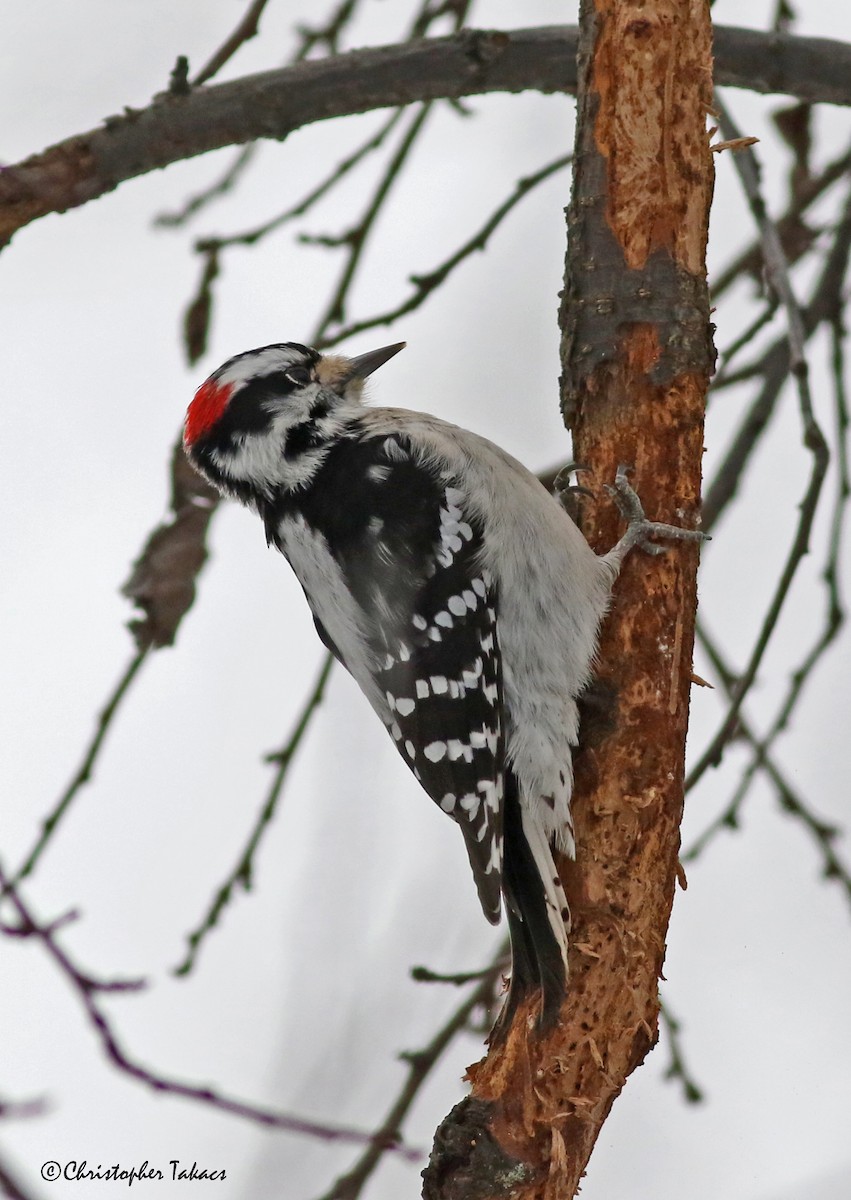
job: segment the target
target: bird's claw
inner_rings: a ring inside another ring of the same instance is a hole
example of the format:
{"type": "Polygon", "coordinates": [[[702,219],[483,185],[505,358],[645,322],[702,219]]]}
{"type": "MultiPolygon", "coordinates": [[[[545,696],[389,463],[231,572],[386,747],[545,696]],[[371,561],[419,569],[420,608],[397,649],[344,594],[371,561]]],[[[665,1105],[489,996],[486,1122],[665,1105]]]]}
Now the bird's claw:
{"type": "Polygon", "coordinates": [[[584,465],[571,462],[563,467],[558,473],[553,483],[553,493],[558,501],[572,519],[576,519],[578,512],[577,498],[582,496],[594,499],[594,493],[590,489],[578,484],[569,482],[570,476],[577,472],[584,472],[591,469],[584,465]]]}
{"type": "Polygon", "coordinates": [[[630,469],[622,463],[617,469],[614,485],[604,485],[627,523],[626,531],[611,553],[619,560],[631,549],[637,546],[647,553],[654,555],[663,554],[666,548],[649,539],[658,538],[702,542],[710,539],[703,531],[687,529],[665,523],[651,521],[647,518],[639,497],[626,479],[630,469]]]}

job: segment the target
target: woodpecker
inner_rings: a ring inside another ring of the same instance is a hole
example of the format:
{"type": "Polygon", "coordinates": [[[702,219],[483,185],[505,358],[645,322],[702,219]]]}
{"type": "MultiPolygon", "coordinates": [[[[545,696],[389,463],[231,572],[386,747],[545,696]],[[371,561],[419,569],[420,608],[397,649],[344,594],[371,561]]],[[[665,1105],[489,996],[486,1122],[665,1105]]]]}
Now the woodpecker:
{"type": "Polygon", "coordinates": [[[625,537],[606,555],[596,556],[563,508],[522,464],[490,441],[433,416],[400,408],[364,407],[363,381],[405,346],[401,342],[350,359],[292,342],[270,345],[231,357],[200,386],[186,414],[184,444],[189,460],[219,491],[258,512],[269,543],[286,556],[303,589],[320,639],[355,679],[423,789],[461,828],[482,909],[489,922],[497,923],[504,903],[512,944],[511,985],[497,1030],[504,1030],[521,998],[539,989],[539,1027],[551,1025],[565,997],[570,914],[553,853],[575,855],[571,812],[572,754],[578,736],[578,698],[589,681],[599,631],[622,560],[635,544],[659,552],[651,536],[699,539],[702,534],[648,521],[621,467],[612,492],[629,523],[625,537]]]}

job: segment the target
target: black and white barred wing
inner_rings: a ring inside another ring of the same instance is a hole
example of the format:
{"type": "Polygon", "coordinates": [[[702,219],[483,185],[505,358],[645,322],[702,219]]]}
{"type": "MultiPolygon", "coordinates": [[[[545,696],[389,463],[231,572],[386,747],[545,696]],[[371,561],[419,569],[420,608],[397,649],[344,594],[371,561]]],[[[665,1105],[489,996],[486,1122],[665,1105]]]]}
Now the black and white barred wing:
{"type": "Polygon", "coordinates": [[[396,745],[426,791],[461,826],[482,906],[489,921],[499,919],[502,857],[502,813],[504,794],[504,735],[502,725],[502,690],[496,619],[496,601],[488,575],[476,564],[475,534],[467,538],[463,529],[451,533],[454,489],[447,486],[443,543],[438,553],[437,570],[419,593],[411,630],[384,646],[385,658],[377,677],[392,715],[388,727],[396,745]]]}
{"type": "MultiPolygon", "coordinates": [[[[466,509],[466,495],[435,468],[418,458],[403,435],[343,441],[328,457],[313,495],[337,497],[333,510],[311,512],[309,519],[325,531],[349,590],[362,612],[371,652],[370,670],[380,710],[395,744],[425,790],[462,828],[482,907],[490,921],[499,920],[502,858],[502,812],[504,788],[504,741],[501,670],[497,625],[498,599],[488,573],[481,568],[482,528],[466,509]],[[339,496],[352,498],[341,510],[339,496]]],[[[330,647],[351,670],[345,649],[320,629],[330,647]]]]}

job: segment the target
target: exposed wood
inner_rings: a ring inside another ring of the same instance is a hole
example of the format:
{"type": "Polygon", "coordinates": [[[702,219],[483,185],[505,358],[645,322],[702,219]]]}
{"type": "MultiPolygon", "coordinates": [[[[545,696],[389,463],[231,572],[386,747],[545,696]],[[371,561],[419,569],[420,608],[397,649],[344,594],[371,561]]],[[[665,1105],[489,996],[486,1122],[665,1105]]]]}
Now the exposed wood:
{"type": "MultiPolygon", "coordinates": [[[[297,128],[321,120],[425,100],[507,91],[575,92],[578,30],[571,27],[544,27],[506,32],[464,30],[452,37],[414,41],[399,45],[358,50],[180,94],[164,91],[148,107],[107,118],[102,127],[75,136],[0,172],[0,248],[19,229],[49,212],[61,212],[107,193],[126,180],[209,151],[262,138],[284,139],[297,128]]],[[[851,104],[851,46],[828,40],[721,27],[716,30],[716,82],[757,91],[789,93],[804,101],[851,104]]]]}

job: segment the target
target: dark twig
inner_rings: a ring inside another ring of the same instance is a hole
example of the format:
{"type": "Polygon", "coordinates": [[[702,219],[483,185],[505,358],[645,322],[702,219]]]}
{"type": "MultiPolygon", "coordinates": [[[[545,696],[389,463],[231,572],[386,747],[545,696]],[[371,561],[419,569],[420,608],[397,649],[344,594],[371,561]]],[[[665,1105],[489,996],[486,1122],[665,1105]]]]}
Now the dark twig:
{"type": "MultiPolygon", "coordinates": [[[[834,844],[840,832],[838,828],[818,817],[799,795],[769,755],[778,732],[774,725],[768,736],[761,739],[756,736],[745,717],[740,714],[737,731],[751,746],[753,753],[730,800],[725,807],[681,855],[683,862],[695,861],[722,830],[735,830],[739,827],[741,807],[759,770],[763,772],[774,789],[781,808],[800,822],[814,838],[822,857],[822,870],[824,877],[838,882],[851,903],[851,871],[837,855],[834,844]]],[[[722,657],[719,649],[702,626],[698,632],[698,637],[729,695],[734,693],[736,681],[722,657]]]]}
{"type": "MultiPolygon", "coordinates": [[[[845,381],[844,336],[838,312],[833,325],[833,359],[836,461],[838,468],[838,481],[831,519],[826,562],[822,574],[826,594],[825,615],[821,631],[797,668],[792,672],[786,694],[765,736],[759,738],[753,733],[743,715],[739,714],[737,731],[751,746],[753,753],[728,804],[684,853],[684,860],[694,860],[722,829],[738,828],[740,810],[758,773],[762,770],[772,785],[782,808],[801,822],[813,836],[820,850],[824,876],[839,882],[851,901],[851,873],[838,857],[834,845],[839,829],[815,815],[799,796],[770,757],[775,742],[787,727],[792,714],[799,703],[803,688],[844,624],[845,610],[839,586],[841,557],[848,504],[850,493],[847,439],[849,422],[845,381]]],[[[701,623],[698,627],[698,636],[729,696],[735,695],[737,679],[725,662],[720,650],[701,623]]]]}
{"type": "Polygon", "coordinates": [[[206,237],[197,241],[195,247],[197,252],[205,254],[234,246],[252,246],[290,221],[305,214],[347,174],[373,151],[379,148],[400,119],[405,109],[400,108],[395,110],[381,126],[379,130],[342,161],[317,185],[298,202],[273,218],[247,231],[220,237],[206,237]]]}
{"type": "MultiPolygon", "coordinates": [[[[787,337],[783,336],[766,351],[752,368],[739,373],[738,378],[762,376],[762,387],[742,420],[738,431],[705,493],[702,508],[702,528],[708,533],[734,498],[749,462],[775,410],[777,400],[790,374],[790,355],[787,337]]],[[[851,253],[851,192],[849,192],[835,235],[834,240],[803,316],[804,331],[810,337],[822,322],[831,321],[842,303],[842,290],[851,253]]],[[[726,384],[734,382],[729,376],[726,384]]]]}
{"type": "Polygon", "coordinates": [[[0,1194],[8,1200],[36,1200],[36,1194],[30,1191],[17,1175],[15,1171],[5,1159],[0,1159],[0,1194]]]}
{"type": "Polygon", "coordinates": [[[479,230],[464,243],[445,261],[428,273],[413,275],[408,278],[415,288],[410,296],[395,307],[370,318],[356,321],[335,331],[332,337],[326,338],[324,344],[331,345],[374,327],[388,325],[420,307],[434,290],[442,285],[456,267],[475,252],[485,248],[490,237],[505,218],[530,191],[559,171],[567,167],[572,160],[571,154],[558,158],[531,175],[518,181],[514,190],[491,215],[479,230]]]}
{"type": "Polygon", "coordinates": [[[777,311],[778,303],[777,298],[773,297],[767,301],[762,310],[746,329],[734,339],[730,346],[723,349],[720,353],[721,364],[713,380],[713,390],[717,391],[727,385],[729,373],[728,369],[731,362],[741,350],[750,344],[766,325],[770,323],[777,311]]]}
{"type": "MultiPolygon", "coordinates": [[[[756,156],[749,146],[733,156],[754,218],[760,231],[763,247],[763,257],[771,283],[785,311],[788,328],[789,360],[790,371],[796,380],[804,446],[812,453],[812,466],[809,484],[800,505],[800,514],[795,535],[773,596],[747,666],[738,682],[726,715],[719,729],[686,781],[687,786],[693,786],[707,769],[718,764],[736,724],[741,705],[754,680],[799,566],[809,549],[809,539],[829,460],[828,447],[814,414],[810,392],[805,352],[806,332],[803,318],[792,288],[782,247],[776,229],[768,217],[760,188],[756,156]]],[[[740,138],[741,134],[721,102],[717,100],[723,132],[728,139],[740,138]]]]}
{"type": "Polygon", "coordinates": [[[103,743],[120,707],[147,656],[148,646],[137,651],[125,669],[98,717],[94,735],[84,753],[82,762],[53,809],[43,821],[41,832],[25,860],[14,876],[12,881],[15,886],[32,873],[38,861],[80,790],[91,781],[103,743]]]}
{"type": "Polygon", "coordinates": [[[370,234],[392,186],[398,177],[414,146],[431,109],[431,103],[425,103],[418,110],[386,168],[371,200],[357,225],[348,231],[340,240],[349,246],[350,250],[334,292],[319,323],[319,336],[314,344],[320,347],[329,344],[325,333],[329,326],[342,323],[345,318],[345,302],[370,234]]]}
{"type": "MultiPolygon", "coordinates": [[[[411,968],[411,977],[415,982],[450,984],[457,987],[486,978],[492,978],[494,966],[492,962],[488,967],[474,971],[446,974],[435,972],[423,966],[415,966],[411,968]]],[[[506,954],[503,958],[503,968],[508,970],[508,957],[506,954]]]]}
{"type": "Polygon", "coordinates": [[[192,80],[192,87],[200,86],[216,75],[244,43],[258,34],[260,16],[268,0],[253,0],[249,8],[235,29],[192,80]]]}
{"type": "Polygon", "coordinates": [[[472,1015],[478,1007],[489,1007],[501,972],[504,968],[506,947],[501,946],[488,969],[471,977],[480,979],[479,984],[458,1006],[445,1023],[422,1050],[404,1053],[400,1056],[408,1065],[408,1076],[378,1129],[374,1133],[370,1144],[349,1172],[338,1178],[319,1200],[357,1200],[367,1182],[378,1166],[384,1153],[400,1139],[402,1124],[428,1076],[454,1038],[469,1027],[472,1015]]]}
{"type": "MultiPolygon", "coordinates": [[[[804,234],[802,217],[815,202],[835,183],[851,172],[851,152],[847,151],[826,166],[818,175],[809,177],[791,198],[786,211],[775,223],[788,261],[791,265],[809,248],[812,239],[804,234]]],[[[744,275],[759,276],[763,264],[761,244],[757,237],[757,241],[740,254],[712,280],[712,299],[716,302],[727,289],[744,275]]]]}
{"type": "MultiPolygon", "coordinates": [[[[138,987],[141,981],[102,982],[80,971],[65,951],[59,945],[50,927],[37,922],[15,887],[0,867],[0,881],[8,900],[16,911],[22,932],[40,942],[78,998],[91,1024],[97,1032],[103,1049],[110,1062],[122,1072],[158,1093],[183,1097],[265,1126],[316,1138],[327,1142],[372,1143],[372,1136],[350,1127],[311,1121],[289,1114],[278,1112],[229,1097],[208,1087],[199,1087],[154,1073],[131,1058],[120,1044],[111,1024],[97,1002],[97,995],[104,992],[123,991],[138,987]]],[[[392,1149],[413,1161],[419,1157],[419,1152],[404,1146],[397,1138],[395,1143],[381,1149],[392,1149]]]]}
{"type": "MultiPolygon", "coordinates": [[[[214,200],[231,191],[256,155],[257,143],[253,141],[239,148],[231,164],[217,180],[185,202],[181,209],[171,213],[162,213],[153,220],[156,226],[173,228],[182,226],[214,200]]],[[[338,40],[344,26],[353,14],[356,0],[345,0],[331,16],[325,27],[316,30],[304,28],[300,29],[301,43],[291,61],[291,65],[302,62],[317,45],[325,43],[330,54],[336,53],[338,40]]]]}
{"type": "Polygon", "coordinates": [[[317,45],[323,45],[330,56],[339,53],[339,40],[346,26],[354,15],[359,0],[342,0],[324,25],[315,28],[301,24],[298,29],[302,44],[297,57],[299,61],[307,57],[317,45]]]}
{"type": "Polygon", "coordinates": [[[162,212],[153,219],[153,226],[164,228],[178,228],[186,224],[200,211],[216,199],[232,191],[257,153],[258,143],[252,142],[246,145],[239,147],[230,164],[219,178],[184,202],[180,209],[169,212],[162,212]]]}
{"type": "Polygon", "coordinates": [[[0,1120],[9,1120],[28,1119],[43,1116],[48,1110],[48,1103],[45,1098],[41,1097],[22,1101],[13,1101],[0,1099],[0,1120]]]}
{"type": "Polygon", "coordinates": [[[665,1001],[660,998],[659,1016],[666,1035],[670,1058],[669,1065],[665,1072],[665,1078],[669,1080],[677,1080],[682,1084],[683,1097],[687,1103],[696,1104],[703,1101],[704,1093],[692,1076],[685,1060],[680,1036],[682,1031],[680,1022],[676,1019],[665,1001]]]}
{"type": "Polygon", "coordinates": [[[286,744],[281,750],[267,757],[268,762],[275,764],[277,768],[266,798],[244,848],[234,868],[216,892],[206,913],[196,928],[187,935],[188,950],[185,957],[174,970],[175,975],[187,975],[194,967],[202,942],[219,921],[223,909],[229,904],[238,885],[247,892],[252,888],[254,858],[264,832],[274,817],[291,762],[305,735],[314,712],[322,701],[333,661],[329,653],[325,658],[320,672],[286,744]]]}

